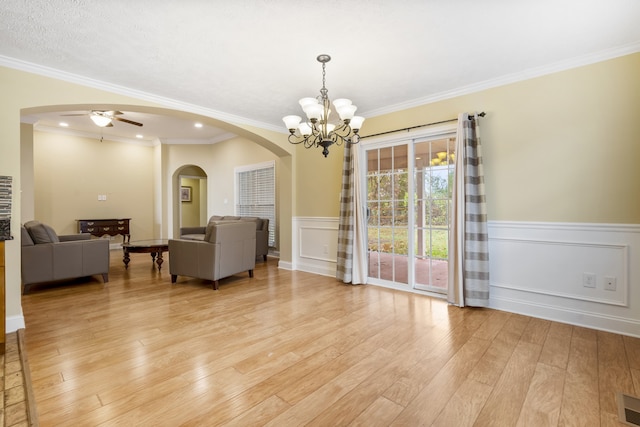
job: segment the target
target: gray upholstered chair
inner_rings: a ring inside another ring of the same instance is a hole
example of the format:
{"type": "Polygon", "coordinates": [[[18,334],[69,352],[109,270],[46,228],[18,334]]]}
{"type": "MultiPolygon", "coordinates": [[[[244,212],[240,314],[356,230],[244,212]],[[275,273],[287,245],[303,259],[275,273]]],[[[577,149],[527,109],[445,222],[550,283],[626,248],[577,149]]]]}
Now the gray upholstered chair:
{"type": "MultiPolygon", "coordinates": [[[[225,216],[221,216],[215,215],[210,217],[209,222],[234,221],[245,221],[254,222],[256,227],[256,257],[262,257],[266,262],[269,249],[268,243],[269,237],[269,218],[234,216],[229,215],[225,216]]],[[[195,227],[184,227],[180,228],[180,239],[193,240],[204,240],[206,226],[197,226],[195,227]]]]}
{"type": "Polygon", "coordinates": [[[170,239],[168,243],[169,249],[169,265],[172,283],[176,283],[178,276],[188,276],[213,281],[213,289],[218,290],[220,279],[242,272],[248,271],[249,277],[253,277],[256,254],[256,227],[254,222],[246,221],[209,222],[206,228],[204,239],[200,240],[170,239]]]}
{"type": "Polygon", "coordinates": [[[104,282],[108,282],[109,264],[109,241],[104,239],[91,239],[91,234],[59,235],[49,226],[36,221],[30,221],[21,226],[21,273],[24,294],[32,284],[90,276],[100,274],[104,282]]]}

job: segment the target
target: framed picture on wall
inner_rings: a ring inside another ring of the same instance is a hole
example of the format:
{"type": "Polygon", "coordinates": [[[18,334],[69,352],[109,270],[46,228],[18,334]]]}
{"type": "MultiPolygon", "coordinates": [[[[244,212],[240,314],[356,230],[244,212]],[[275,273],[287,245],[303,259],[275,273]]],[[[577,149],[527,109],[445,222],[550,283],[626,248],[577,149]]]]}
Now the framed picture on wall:
{"type": "Polygon", "coordinates": [[[181,190],[180,197],[182,202],[191,202],[192,200],[192,187],[188,186],[181,186],[181,190]]]}

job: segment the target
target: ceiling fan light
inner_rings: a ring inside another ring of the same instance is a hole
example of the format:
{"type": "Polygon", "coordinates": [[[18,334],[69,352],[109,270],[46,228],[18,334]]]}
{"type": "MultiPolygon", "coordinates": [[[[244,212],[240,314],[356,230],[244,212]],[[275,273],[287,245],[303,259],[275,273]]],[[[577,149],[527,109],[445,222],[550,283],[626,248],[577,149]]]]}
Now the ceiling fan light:
{"type": "Polygon", "coordinates": [[[110,117],[97,114],[91,114],[90,117],[91,119],[94,123],[95,124],[100,127],[105,127],[109,125],[113,119],[110,117]]]}

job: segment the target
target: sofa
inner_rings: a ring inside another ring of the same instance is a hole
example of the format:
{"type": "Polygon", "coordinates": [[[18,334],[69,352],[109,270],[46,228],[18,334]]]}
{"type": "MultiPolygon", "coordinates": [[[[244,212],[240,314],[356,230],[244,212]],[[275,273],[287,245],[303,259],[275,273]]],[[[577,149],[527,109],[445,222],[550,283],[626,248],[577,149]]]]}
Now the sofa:
{"type": "MultiPolygon", "coordinates": [[[[256,257],[262,257],[265,262],[267,259],[269,245],[268,247],[269,233],[269,219],[256,217],[230,216],[231,215],[223,216],[214,215],[210,217],[208,223],[226,221],[243,221],[255,223],[256,245],[256,257]]],[[[204,240],[205,236],[206,226],[200,226],[196,227],[184,227],[180,228],[180,239],[189,240],[204,240]]]]}
{"type": "Polygon", "coordinates": [[[59,235],[49,226],[36,221],[28,221],[21,228],[21,274],[24,294],[32,284],[84,277],[101,274],[104,283],[108,283],[109,263],[109,241],[104,239],[91,239],[91,234],[59,235]]]}
{"type": "Polygon", "coordinates": [[[252,278],[255,265],[256,236],[254,223],[249,221],[212,221],[206,226],[203,240],[195,239],[170,239],[168,243],[171,283],[176,283],[178,276],[188,276],[213,281],[213,289],[218,291],[220,279],[239,273],[247,271],[252,278]]]}

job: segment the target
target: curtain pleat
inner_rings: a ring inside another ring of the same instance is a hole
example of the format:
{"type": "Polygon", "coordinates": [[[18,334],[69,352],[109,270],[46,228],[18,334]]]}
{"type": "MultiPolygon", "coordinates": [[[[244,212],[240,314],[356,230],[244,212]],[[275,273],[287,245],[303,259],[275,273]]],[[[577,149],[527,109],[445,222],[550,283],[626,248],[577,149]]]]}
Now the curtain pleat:
{"type": "Polygon", "coordinates": [[[456,148],[455,182],[452,200],[452,220],[449,244],[450,249],[448,302],[460,306],[474,306],[485,307],[489,305],[489,248],[483,163],[478,119],[470,120],[467,113],[459,114],[456,148]]]}

